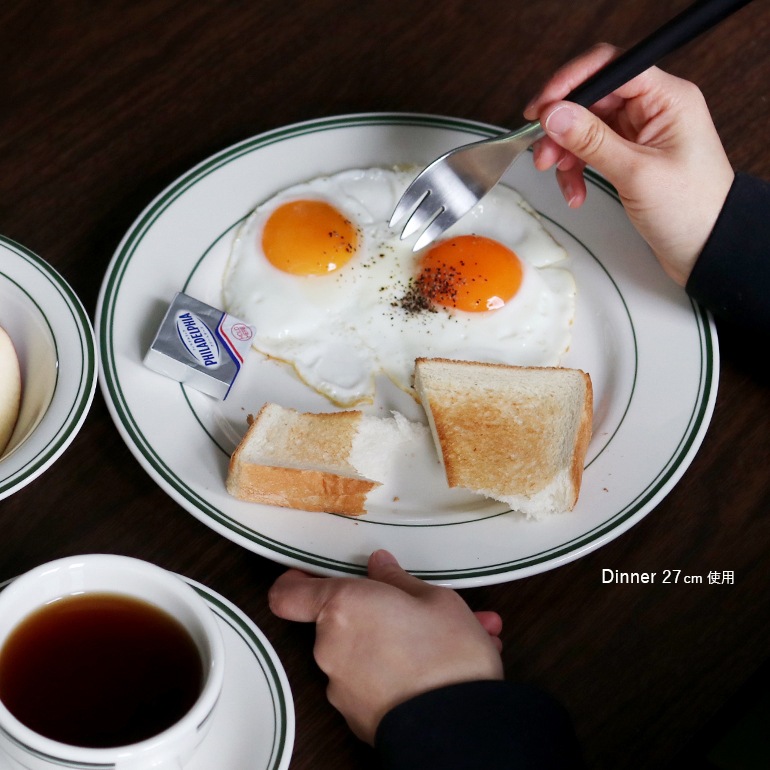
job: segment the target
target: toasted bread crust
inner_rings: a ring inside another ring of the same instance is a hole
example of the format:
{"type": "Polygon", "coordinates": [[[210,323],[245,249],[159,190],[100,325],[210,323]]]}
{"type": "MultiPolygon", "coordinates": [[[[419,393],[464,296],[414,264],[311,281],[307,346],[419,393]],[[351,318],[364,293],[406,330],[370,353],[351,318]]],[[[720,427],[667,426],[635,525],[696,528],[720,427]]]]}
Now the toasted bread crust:
{"type": "Polygon", "coordinates": [[[231,456],[226,483],[228,494],[245,501],[312,511],[323,511],[354,516],[364,513],[366,494],[380,483],[360,477],[348,461],[352,443],[362,415],[357,411],[326,413],[302,413],[268,403],[261,408],[231,456]]]}
{"type": "Polygon", "coordinates": [[[572,460],[571,476],[574,493],[574,497],[568,510],[572,510],[577,502],[581,485],[587,451],[592,435],[593,397],[592,382],[590,376],[581,370],[577,370],[583,376],[585,388],[584,403],[575,439],[572,460]]]}
{"type": "Polygon", "coordinates": [[[552,367],[518,367],[500,364],[417,358],[415,384],[431,423],[450,487],[462,487],[501,499],[531,500],[530,508],[538,508],[537,496],[550,489],[561,488],[557,496],[564,511],[574,509],[580,489],[585,458],[592,431],[593,396],[590,376],[581,370],[552,367]]]}
{"type": "Polygon", "coordinates": [[[249,464],[240,464],[227,475],[227,491],[235,497],[245,501],[311,511],[322,511],[354,516],[364,513],[366,494],[379,484],[373,481],[342,476],[316,470],[249,464]]]}

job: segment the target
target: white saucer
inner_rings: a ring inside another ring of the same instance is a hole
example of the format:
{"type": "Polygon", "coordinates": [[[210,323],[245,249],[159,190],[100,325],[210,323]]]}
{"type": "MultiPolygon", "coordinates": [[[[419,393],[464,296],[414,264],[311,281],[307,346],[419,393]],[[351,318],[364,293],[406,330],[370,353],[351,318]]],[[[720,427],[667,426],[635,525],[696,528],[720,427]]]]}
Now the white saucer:
{"type": "MultiPolygon", "coordinates": [[[[222,696],[209,732],[191,761],[185,766],[186,770],[287,770],[291,758],[295,732],[295,720],[293,700],[285,672],[274,650],[262,633],[237,607],[210,589],[187,578],[182,578],[196,590],[209,605],[216,616],[223,635],[227,660],[222,696]]],[[[0,770],[20,770],[21,766],[0,753],[0,770]]]]}
{"type": "Polygon", "coordinates": [[[19,416],[8,446],[0,459],[0,501],[33,481],[56,461],[71,444],[85,421],[94,396],[97,379],[97,360],[96,341],[90,319],[82,303],[65,279],[47,262],[20,244],[0,235],[0,324],[10,336],[17,353],[24,385],[19,416]]]}
{"type": "Polygon", "coordinates": [[[184,578],[208,603],[217,617],[224,637],[226,656],[226,670],[221,703],[217,710],[209,733],[185,770],[283,770],[289,766],[294,742],[295,726],[294,704],[286,674],[273,648],[259,629],[234,605],[210,589],[188,578],[184,578]]]}

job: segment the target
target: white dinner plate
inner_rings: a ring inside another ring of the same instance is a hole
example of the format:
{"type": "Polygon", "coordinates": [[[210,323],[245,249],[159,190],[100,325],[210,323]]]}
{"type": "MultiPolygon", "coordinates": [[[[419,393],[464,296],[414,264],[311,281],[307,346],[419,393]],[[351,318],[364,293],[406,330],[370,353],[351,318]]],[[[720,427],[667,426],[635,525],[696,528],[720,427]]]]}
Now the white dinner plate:
{"type": "MultiPolygon", "coordinates": [[[[283,770],[289,767],[295,736],[295,715],[292,695],[284,669],[272,646],[252,621],[233,604],[217,593],[193,580],[180,576],[194,588],[207,603],[216,617],[224,639],[226,662],[222,694],[209,731],[185,770],[283,770]]],[[[0,770],[12,770],[21,766],[0,752],[0,770]]]]}
{"type": "MultiPolygon", "coordinates": [[[[101,387],[116,425],[134,455],[160,486],[188,511],[220,534],[273,560],[322,574],[365,574],[367,556],[380,546],[391,550],[406,568],[422,578],[456,587],[504,582],[559,566],[597,548],[621,534],[654,509],[684,473],[703,440],[713,409],[718,382],[718,346],[712,319],[667,278],[629,222],[612,188],[596,175],[588,174],[589,199],[579,211],[566,208],[553,178],[535,171],[530,156],[518,160],[503,179],[527,198],[567,250],[578,293],[572,344],[561,364],[590,372],[594,389],[594,424],[579,501],[574,511],[534,522],[483,498],[463,493],[448,495],[419,462],[403,470],[394,483],[393,505],[380,505],[357,519],[250,504],[229,497],[224,486],[229,456],[246,428],[246,418],[268,400],[306,411],[329,411],[331,405],[299,382],[284,366],[251,352],[226,402],[218,401],[146,369],[142,360],[174,292],[183,291],[221,309],[221,281],[233,233],[242,219],[258,203],[287,185],[343,169],[411,163],[422,166],[451,147],[499,133],[496,127],[464,120],[412,114],[363,114],[315,120],[275,130],[241,142],[205,160],[164,190],[142,213],[120,243],[104,278],[96,315],[101,387]]],[[[425,419],[415,401],[394,388],[382,387],[371,410],[382,415],[395,408],[413,419],[425,419]]]]}
{"type": "Polygon", "coordinates": [[[18,421],[8,449],[0,461],[0,501],[28,484],[46,470],[68,447],[79,431],[91,405],[97,381],[96,343],[92,325],[79,299],[61,275],[44,260],[16,242],[0,235],[0,324],[8,333],[16,349],[22,376],[22,402],[18,421]]]}

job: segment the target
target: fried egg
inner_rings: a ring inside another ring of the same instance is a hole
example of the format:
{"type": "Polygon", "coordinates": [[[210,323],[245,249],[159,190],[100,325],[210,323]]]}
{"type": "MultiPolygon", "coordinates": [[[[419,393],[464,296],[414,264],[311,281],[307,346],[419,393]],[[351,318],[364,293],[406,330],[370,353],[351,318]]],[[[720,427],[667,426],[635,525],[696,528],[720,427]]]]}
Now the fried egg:
{"type": "Polygon", "coordinates": [[[500,184],[436,242],[417,253],[387,225],[393,209],[413,177],[414,171],[375,168],[340,172],[286,188],[255,208],[238,229],[223,280],[224,309],[255,327],[254,347],[265,355],[290,363],[301,380],[337,405],[348,406],[373,401],[376,375],[385,373],[397,386],[414,395],[411,383],[415,358],[421,356],[538,366],[556,365],[569,345],[575,302],[575,284],[571,273],[561,265],[567,256],[528,203],[514,190],[500,184]]]}

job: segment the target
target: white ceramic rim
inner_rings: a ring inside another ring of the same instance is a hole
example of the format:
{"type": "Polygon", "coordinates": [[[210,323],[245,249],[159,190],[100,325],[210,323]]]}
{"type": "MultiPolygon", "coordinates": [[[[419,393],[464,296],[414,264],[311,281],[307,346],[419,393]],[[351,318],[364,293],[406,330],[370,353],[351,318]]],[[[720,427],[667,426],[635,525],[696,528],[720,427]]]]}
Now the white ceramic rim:
{"type": "MultiPolygon", "coordinates": [[[[504,129],[471,121],[428,115],[375,113],[324,118],[270,131],[225,149],[198,165],[159,194],[139,216],[118,247],[103,282],[96,317],[101,358],[100,383],[114,422],[133,454],[152,477],[180,505],[220,534],[275,561],[326,575],[365,575],[367,555],[378,546],[391,549],[409,571],[427,580],[457,587],[503,582],[555,568],[596,549],[625,532],[656,507],[683,475],[702,443],[713,411],[718,384],[719,354],[714,321],[666,277],[628,221],[613,188],[598,175],[588,172],[589,201],[582,211],[567,210],[554,184],[518,161],[504,179],[519,189],[566,244],[585,258],[575,265],[592,277],[582,288],[585,299],[581,314],[609,344],[595,382],[595,430],[578,505],[571,515],[539,523],[537,532],[497,508],[480,517],[407,525],[367,515],[356,519],[251,505],[228,498],[223,488],[229,448],[217,436],[218,409],[181,385],[149,376],[141,365],[141,339],[175,291],[184,290],[217,305],[208,264],[251,205],[237,185],[252,184],[258,167],[260,186],[252,190],[251,206],[262,200],[265,189],[277,189],[326,170],[400,162],[424,163],[452,146],[499,133],[504,129]],[[622,381],[612,423],[602,424],[602,392],[622,381]],[[591,294],[594,278],[610,295],[614,316],[601,317],[603,294],[591,294]],[[161,418],[173,424],[174,447],[168,447],[155,427],[161,418]],[[246,183],[239,175],[241,167],[248,171],[246,183]]],[[[577,343],[562,364],[585,369],[577,343]]]]}
{"type": "Polygon", "coordinates": [[[0,235],[0,274],[26,295],[45,320],[54,343],[58,368],[55,387],[48,409],[31,435],[0,462],[0,501],[28,484],[53,464],[74,440],[87,415],[95,393],[98,372],[95,336],[91,322],[80,300],[60,274],[41,258],[25,247],[0,235]],[[37,297],[43,288],[52,298],[51,303],[42,307],[37,297]]]}
{"type": "MultiPolygon", "coordinates": [[[[293,698],[287,675],[276,652],[262,631],[234,604],[209,588],[188,578],[183,578],[207,601],[213,613],[237,635],[258,668],[269,691],[270,699],[251,704],[250,714],[258,717],[266,710],[272,710],[274,728],[264,764],[256,765],[257,759],[254,760],[254,770],[284,770],[289,767],[294,743],[296,725],[293,698]]],[[[220,721],[226,720],[235,730],[242,726],[243,709],[230,713],[216,713],[220,721]]],[[[239,682],[244,678],[243,665],[233,675],[233,667],[229,666],[225,674],[226,679],[231,676],[237,677],[239,682]]],[[[228,765],[220,770],[244,770],[253,766],[241,763],[236,766],[228,765]]],[[[224,736],[215,736],[216,723],[205,740],[225,740],[224,736]]],[[[261,742],[261,747],[268,747],[267,742],[261,742]]],[[[212,764],[202,765],[208,769],[212,764]]]]}
{"type": "MultiPolygon", "coordinates": [[[[296,728],[292,693],[286,673],[276,652],[261,630],[236,605],[206,586],[182,575],[177,575],[199,594],[209,607],[222,631],[228,661],[237,665],[226,665],[221,704],[217,709],[208,733],[190,761],[190,768],[229,770],[287,770],[291,760],[296,728]],[[264,724],[263,715],[268,715],[267,728],[263,730],[260,725],[264,724]],[[249,715],[248,723],[243,723],[244,715],[249,715]],[[247,737],[240,733],[245,729],[247,737]]],[[[11,770],[10,760],[0,751],[0,770],[11,770]]],[[[0,584],[0,592],[13,582],[13,578],[0,584]]]]}
{"type": "MultiPolygon", "coordinates": [[[[6,739],[18,748],[39,759],[46,759],[52,763],[70,767],[111,768],[119,761],[128,758],[138,761],[145,755],[155,753],[163,743],[172,745],[185,734],[197,732],[210,718],[220,695],[224,674],[224,646],[221,633],[209,608],[199,593],[175,574],[149,562],[131,557],[111,554],[88,554],[61,558],[41,565],[18,577],[0,595],[0,607],[12,601],[30,585],[39,584],[43,577],[65,572],[72,574],[106,566],[109,571],[123,573],[128,578],[133,574],[156,582],[163,592],[182,602],[192,614],[204,633],[210,659],[203,688],[196,702],[180,721],[153,737],[125,746],[105,748],[74,747],[48,738],[34,731],[21,722],[0,702],[0,729],[6,739]]],[[[72,589],[65,593],[60,591],[33,605],[11,624],[11,630],[28,615],[52,599],[80,592],[72,589]]],[[[119,590],[111,588],[108,592],[130,596],[136,595],[129,589],[119,590]]],[[[3,634],[0,640],[0,649],[8,635],[3,634]]],[[[141,595],[144,601],[153,601],[149,596],[141,595]]]]}

